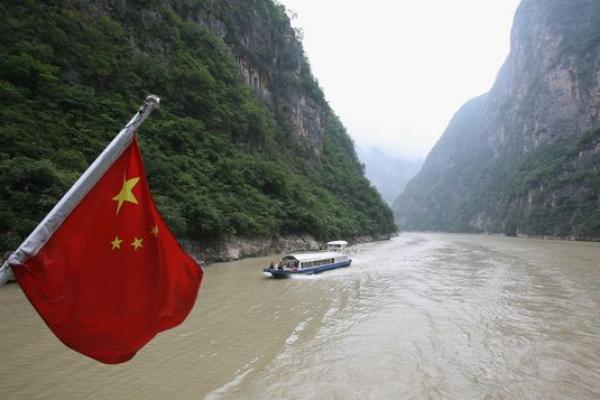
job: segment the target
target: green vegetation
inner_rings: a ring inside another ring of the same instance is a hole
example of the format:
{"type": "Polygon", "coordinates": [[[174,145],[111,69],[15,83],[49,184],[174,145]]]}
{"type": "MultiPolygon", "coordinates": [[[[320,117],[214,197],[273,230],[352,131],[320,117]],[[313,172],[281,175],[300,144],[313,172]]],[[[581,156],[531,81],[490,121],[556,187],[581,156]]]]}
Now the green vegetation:
{"type": "MultiPolygon", "coordinates": [[[[0,249],[12,249],[29,233],[78,176],[128,120],[147,93],[158,93],[164,102],[160,110],[148,118],[140,130],[141,145],[152,190],[161,213],[178,236],[205,241],[218,240],[231,235],[250,236],[309,232],[321,239],[394,232],[392,214],[366,179],[342,125],[329,109],[304,57],[299,58],[301,80],[296,82],[281,71],[278,90],[292,84],[315,98],[327,110],[320,157],[312,146],[293,135],[285,120],[258,100],[241,80],[239,69],[231,53],[218,36],[187,18],[210,3],[206,1],[149,2],[127,1],[127,6],[101,10],[86,0],[43,1],[12,1],[0,3],[0,195],[0,249]]],[[[220,1],[215,11],[227,25],[229,41],[243,43],[244,11],[270,21],[273,40],[283,43],[288,21],[282,8],[267,0],[238,2],[246,11],[232,7],[231,1],[220,1]]],[[[263,54],[252,54],[255,63],[268,68],[263,54]]],[[[291,62],[294,55],[283,50],[282,62],[291,62]]]]}
{"type": "Polygon", "coordinates": [[[478,214],[484,215],[492,223],[485,226],[486,230],[513,235],[519,232],[532,235],[570,237],[582,239],[596,239],[600,237],[600,154],[595,149],[600,148],[600,128],[588,132],[575,141],[562,137],[518,157],[513,149],[517,144],[507,144],[506,153],[494,160],[471,159],[432,186],[423,182],[423,177],[411,185],[410,192],[405,192],[394,205],[401,215],[406,215],[402,228],[422,230],[432,229],[454,232],[477,232],[483,230],[474,223],[478,214]],[[415,211],[412,201],[428,208],[415,211]]]}
{"type": "MultiPolygon", "coordinates": [[[[444,136],[430,155],[422,170],[397,200],[394,205],[402,229],[427,230],[438,230],[452,232],[494,232],[512,235],[519,233],[544,236],[574,237],[581,239],[600,239],[600,127],[575,137],[565,134],[526,152],[523,135],[511,135],[496,155],[492,154],[486,136],[480,134],[486,101],[486,96],[468,103],[457,113],[444,136]]],[[[526,99],[520,109],[530,107],[526,99]]],[[[509,121],[510,110],[502,113],[509,121]]]]}
{"type": "Polygon", "coordinates": [[[593,149],[600,145],[600,129],[593,129],[574,142],[563,138],[539,148],[532,152],[520,162],[513,165],[509,175],[516,197],[531,195],[532,208],[518,212],[514,217],[519,221],[523,231],[536,235],[571,236],[582,238],[600,238],[600,176],[598,169],[600,157],[593,149]]]}

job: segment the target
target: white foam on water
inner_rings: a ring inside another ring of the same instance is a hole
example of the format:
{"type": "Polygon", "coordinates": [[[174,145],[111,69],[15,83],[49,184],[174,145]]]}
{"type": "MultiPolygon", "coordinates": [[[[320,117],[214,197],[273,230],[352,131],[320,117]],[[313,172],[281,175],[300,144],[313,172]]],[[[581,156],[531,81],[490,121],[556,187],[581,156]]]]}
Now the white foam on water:
{"type": "Polygon", "coordinates": [[[259,357],[255,357],[252,361],[236,371],[236,377],[232,380],[223,385],[207,395],[205,398],[207,400],[216,400],[225,398],[228,393],[234,388],[242,383],[248,374],[252,372],[254,369],[253,365],[259,360],[259,357]]]}

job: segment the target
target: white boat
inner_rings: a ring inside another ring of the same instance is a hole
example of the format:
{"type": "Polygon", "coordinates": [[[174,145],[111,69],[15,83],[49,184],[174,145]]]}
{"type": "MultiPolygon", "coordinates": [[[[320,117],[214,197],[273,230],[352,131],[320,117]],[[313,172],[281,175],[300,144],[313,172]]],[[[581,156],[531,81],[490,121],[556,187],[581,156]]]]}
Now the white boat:
{"type": "Polygon", "coordinates": [[[269,273],[274,277],[281,278],[297,274],[316,274],[328,270],[350,266],[352,261],[350,257],[345,252],[348,242],[339,240],[340,241],[332,241],[327,243],[327,250],[318,252],[312,252],[294,253],[286,254],[276,266],[273,262],[270,266],[263,269],[264,272],[269,273]]]}

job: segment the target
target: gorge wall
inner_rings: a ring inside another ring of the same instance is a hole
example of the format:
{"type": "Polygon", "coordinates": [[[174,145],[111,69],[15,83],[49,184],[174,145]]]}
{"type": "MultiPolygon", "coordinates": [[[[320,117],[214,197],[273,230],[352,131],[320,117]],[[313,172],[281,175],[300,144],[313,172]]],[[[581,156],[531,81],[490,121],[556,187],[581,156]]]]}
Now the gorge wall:
{"type": "Polygon", "coordinates": [[[511,51],[490,92],[468,102],[456,114],[441,138],[429,154],[421,171],[409,184],[394,205],[397,220],[402,229],[521,234],[582,239],[600,239],[600,132],[599,125],[600,89],[600,2],[592,0],[523,0],[516,13],[511,38],[511,51]]]}
{"type": "Polygon", "coordinates": [[[284,7],[270,0],[110,0],[8,1],[0,5],[0,250],[13,250],[130,118],[148,92],[162,96],[162,106],[140,128],[139,137],[151,188],[158,207],[174,233],[191,247],[210,248],[240,240],[272,242],[273,238],[308,237],[320,240],[386,235],[395,231],[392,213],[366,178],[350,137],[328,104],[314,76],[284,7]]]}

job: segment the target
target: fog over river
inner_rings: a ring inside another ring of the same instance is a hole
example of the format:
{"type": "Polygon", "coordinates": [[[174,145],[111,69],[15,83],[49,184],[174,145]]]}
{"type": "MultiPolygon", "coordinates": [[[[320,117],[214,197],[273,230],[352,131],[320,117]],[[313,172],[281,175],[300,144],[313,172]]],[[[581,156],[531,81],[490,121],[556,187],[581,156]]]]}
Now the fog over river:
{"type": "Polygon", "coordinates": [[[405,233],[389,241],[370,243],[351,247],[352,267],[297,279],[276,280],[265,277],[260,268],[274,258],[259,258],[208,266],[196,306],[183,325],[159,335],[130,362],[115,366],[103,365],[69,350],[52,335],[15,283],[0,289],[0,399],[451,399],[600,399],[600,244],[467,235],[405,233]]]}

